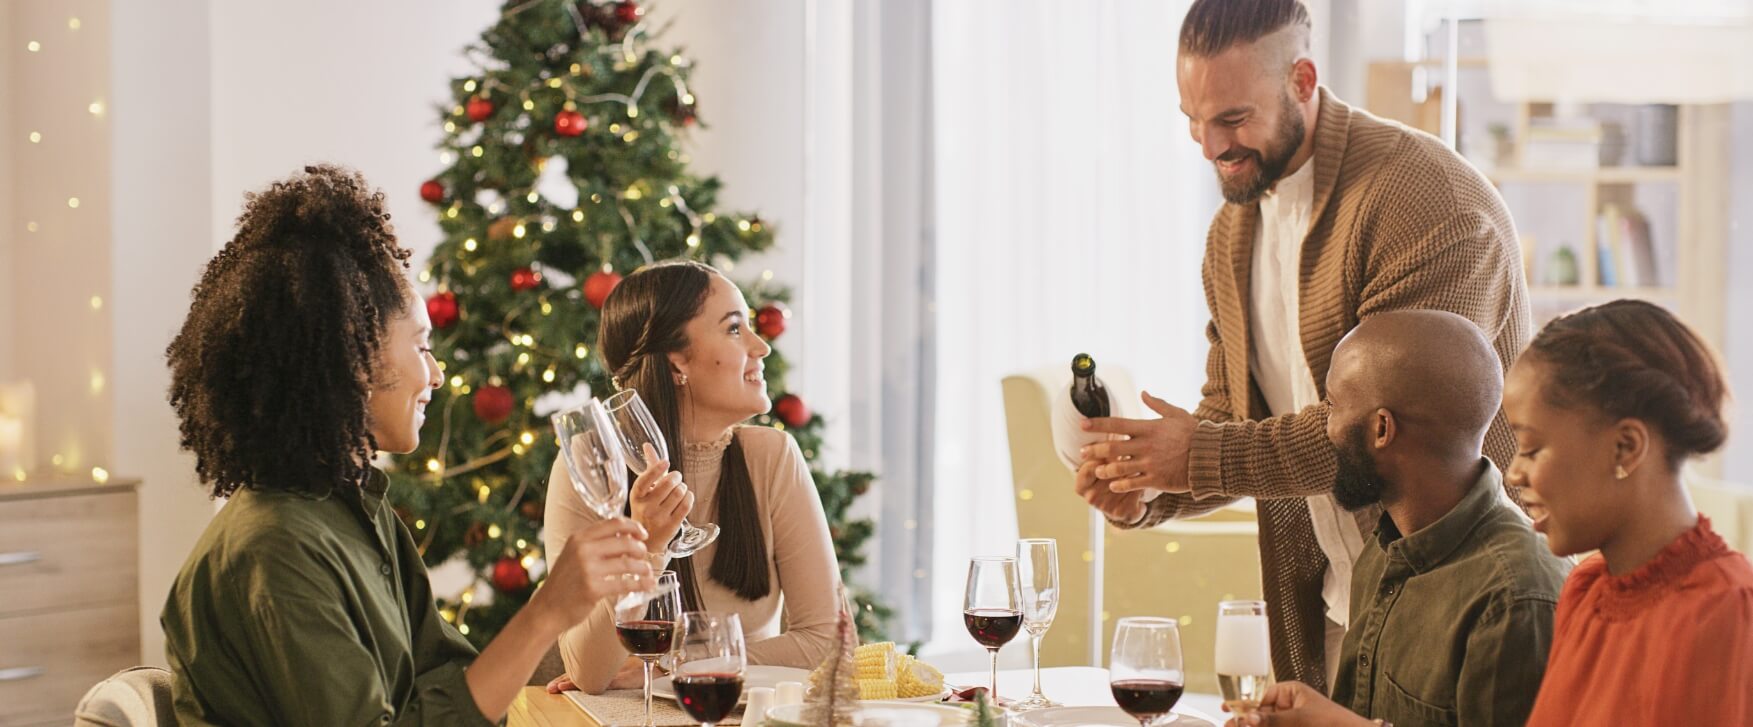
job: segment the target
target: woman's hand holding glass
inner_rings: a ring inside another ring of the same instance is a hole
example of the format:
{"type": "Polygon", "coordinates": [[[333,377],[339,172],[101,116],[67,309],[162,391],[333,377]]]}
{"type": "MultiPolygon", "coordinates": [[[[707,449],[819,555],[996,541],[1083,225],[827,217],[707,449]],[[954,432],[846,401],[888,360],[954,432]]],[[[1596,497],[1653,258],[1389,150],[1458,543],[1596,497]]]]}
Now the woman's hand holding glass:
{"type": "Polygon", "coordinates": [[[642,526],[630,520],[618,518],[592,524],[566,541],[559,553],[550,554],[550,566],[542,588],[537,591],[532,601],[542,603],[541,612],[555,619],[550,625],[558,632],[586,620],[601,601],[654,589],[657,583],[642,546],[647,534],[642,526]]]}
{"type": "Polygon", "coordinates": [[[695,496],[683,482],[680,471],[670,471],[668,461],[657,456],[650,444],[644,444],[643,449],[648,466],[638,474],[631,488],[630,502],[633,519],[645,527],[649,534],[646,544],[647,550],[655,555],[664,553],[693,507],[695,496]]]}

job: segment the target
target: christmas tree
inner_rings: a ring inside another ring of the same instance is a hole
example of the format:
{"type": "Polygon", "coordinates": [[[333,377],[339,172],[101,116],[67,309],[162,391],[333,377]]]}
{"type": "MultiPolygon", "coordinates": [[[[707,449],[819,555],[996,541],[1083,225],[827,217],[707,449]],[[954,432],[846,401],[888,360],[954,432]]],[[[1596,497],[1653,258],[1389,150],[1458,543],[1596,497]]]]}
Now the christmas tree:
{"type": "MultiPolygon", "coordinates": [[[[437,290],[426,301],[446,382],[434,395],[420,450],[393,463],[391,501],[432,567],[461,554],[477,577],[461,594],[437,594],[442,614],[478,645],[484,645],[539,586],[542,521],[550,467],[557,454],[544,396],[611,391],[599,358],[592,354],[599,309],[623,272],[670,258],[694,258],[728,270],[740,256],[772,246],[773,230],[753,214],[714,212],[719,180],[690,174],[681,144],[697,121],[697,101],[688,88],[689,59],[654,46],[656,36],[636,2],[599,3],[588,0],[513,0],[504,5],[500,19],[465,51],[476,67],[472,76],[453,79],[454,106],[443,109],[442,170],[419,191],[437,212],[443,235],[419,279],[437,290]]],[[[848,519],[848,509],[873,483],[868,472],[824,472],[814,465],[821,449],[822,419],[784,385],[788,365],[776,349],[764,364],[774,409],[754,422],[790,431],[810,461],[843,573],[863,564],[861,549],[874,530],[871,521],[848,519]]],[[[782,336],[790,316],[787,290],[762,280],[745,287],[758,333],[769,340],[782,336]]],[[[860,629],[878,639],[888,611],[863,592],[855,592],[860,629]]]]}

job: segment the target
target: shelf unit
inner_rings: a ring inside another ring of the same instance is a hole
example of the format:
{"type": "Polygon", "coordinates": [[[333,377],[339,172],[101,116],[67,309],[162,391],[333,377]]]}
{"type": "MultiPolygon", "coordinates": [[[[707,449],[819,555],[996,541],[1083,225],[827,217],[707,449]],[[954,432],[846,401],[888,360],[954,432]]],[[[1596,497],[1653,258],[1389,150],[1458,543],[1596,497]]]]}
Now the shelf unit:
{"type": "MultiPolygon", "coordinates": [[[[1463,151],[1503,193],[1523,242],[1531,305],[1537,327],[1566,311],[1619,298],[1645,299],[1673,310],[1721,353],[1726,337],[1728,186],[1729,111],[1726,105],[1683,105],[1675,107],[1673,164],[1650,166],[1603,166],[1596,168],[1541,168],[1524,163],[1524,154],[1535,120],[1554,115],[1554,103],[1539,101],[1502,102],[1490,97],[1489,84],[1479,80],[1490,67],[1484,58],[1462,57],[1455,82],[1463,151]],[[1648,216],[1658,270],[1657,285],[1609,286],[1601,284],[1597,218],[1609,204],[1639,209],[1647,198],[1663,200],[1664,214],[1648,216]],[[1495,148],[1489,159],[1467,145],[1468,114],[1501,119],[1510,133],[1509,154],[1495,148]],[[1556,248],[1570,247],[1577,273],[1575,284],[1553,284],[1542,271],[1556,248]],[[1532,239],[1536,228],[1561,225],[1572,231],[1554,239],[1532,239]]],[[[1369,69],[1369,93],[1365,104],[1371,111],[1435,134],[1439,133],[1441,97],[1452,90],[1445,85],[1442,59],[1427,62],[1373,62],[1369,69]]],[[[1719,457],[1699,463],[1704,474],[1720,474],[1719,457]]],[[[1602,107],[1589,107],[1590,114],[1604,114],[1602,107]]]]}

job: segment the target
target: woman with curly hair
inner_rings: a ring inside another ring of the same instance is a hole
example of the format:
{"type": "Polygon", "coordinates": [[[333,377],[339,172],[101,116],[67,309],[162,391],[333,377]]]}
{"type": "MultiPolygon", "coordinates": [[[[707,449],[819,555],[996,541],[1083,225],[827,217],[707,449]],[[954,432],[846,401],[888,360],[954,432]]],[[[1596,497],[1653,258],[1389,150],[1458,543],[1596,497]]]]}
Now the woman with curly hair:
{"type": "MultiPolygon", "coordinates": [[[[749,327],[748,304],[736,286],[709,265],[673,261],[639,270],[622,281],[605,301],[596,347],[619,387],[636,390],[651,410],[680,466],[672,473],[668,462],[656,461],[632,483],[628,512],[652,535],[644,542],[653,564],[677,571],[685,609],[738,613],[747,636],[749,663],[813,668],[834,648],[840,607],[838,566],[823,508],[806,461],[793,438],[775,428],[740,425],[771,407],[762,372],[771,347],[749,327]],[[666,549],[684,517],[721,526],[719,539],[690,556],[666,563],[666,549]]],[[[550,692],[576,687],[595,693],[610,687],[640,687],[643,667],[618,641],[611,609],[604,605],[559,639],[566,672],[550,684],[550,692]]],[[[571,487],[552,487],[547,501],[544,536],[548,548],[562,547],[601,522],[571,487]]],[[[550,481],[566,481],[564,462],[556,461],[550,481]]]]}
{"type": "Polygon", "coordinates": [[[431,392],[443,380],[429,346],[431,323],[405,273],[410,252],[397,246],[382,196],[356,172],[322,164],[248,195],[235,237],[210,261],[194,291],[188,317],[167,351],[172,374],[170,402],[180,418],[181,445],[195,455],[197,475],[215,498],[228,498],[182,567],[161,615],[179,719],[184,724],[490,724],[499,720],[559,633],[589,616],[597,602],[653,584],[642,546],[645,530],[630,520],[603,521],[551,553],[546,584],[483,652],[478,653],[438,612],[415,541],[385,503],[387,476],[370,465],[375,453],[413,451],[431,392]]]}

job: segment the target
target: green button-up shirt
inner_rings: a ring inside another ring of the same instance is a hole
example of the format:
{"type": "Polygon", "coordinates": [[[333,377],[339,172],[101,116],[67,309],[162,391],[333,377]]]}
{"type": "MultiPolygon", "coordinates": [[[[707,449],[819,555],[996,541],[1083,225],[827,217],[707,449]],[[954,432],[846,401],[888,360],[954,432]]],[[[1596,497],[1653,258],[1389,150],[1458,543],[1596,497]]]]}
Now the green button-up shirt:
{"type": "Polygon", "coordinates": [[[464,680],[464,670],[478,653],[437,611],[426,571],[410,534],[383,502],[388,478],[376,471],[365,486],[318,499],[285,492],[240,490],[210,522],[175,581],[161,616],[179,720],[183,725],[487,725],[464,680]]]}
{"type": "Polygon", "coordinates": [[[1482,459],[1483,473],[1457,506],[1433,524],[1404,537],[1385,513],[1358,557],[1352,581],[1352,619],[1343,643],[1341,665],[1332,698],[1356,713],[1400,725],[1524,725],[1544,672],[1552,637],[1554,608],[1570,564],[1554,556],[1523,514],[1504,495],[1499,471],[1482,459]]]}

